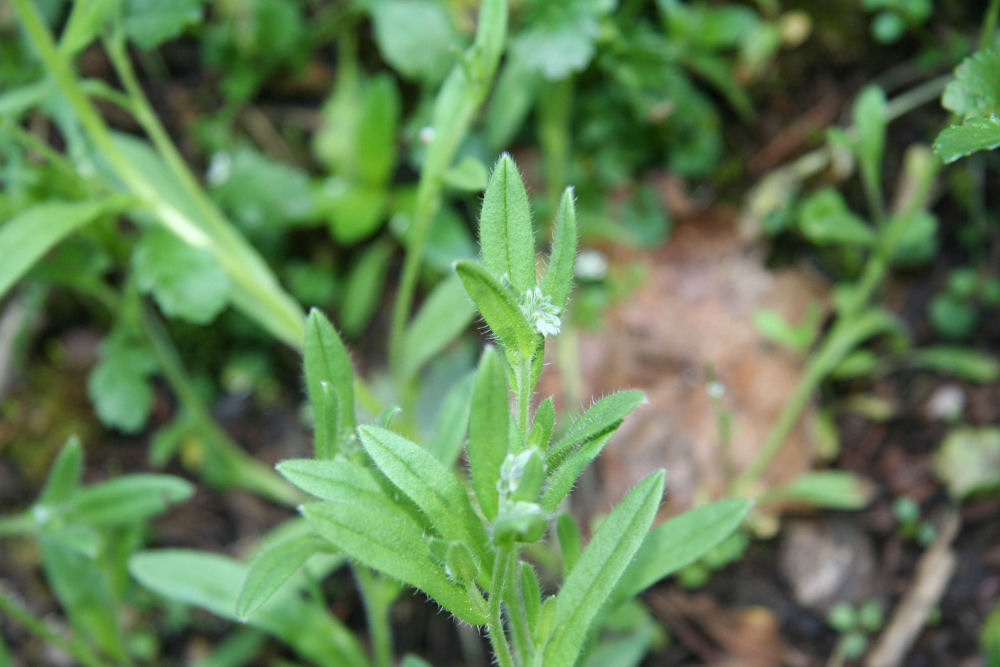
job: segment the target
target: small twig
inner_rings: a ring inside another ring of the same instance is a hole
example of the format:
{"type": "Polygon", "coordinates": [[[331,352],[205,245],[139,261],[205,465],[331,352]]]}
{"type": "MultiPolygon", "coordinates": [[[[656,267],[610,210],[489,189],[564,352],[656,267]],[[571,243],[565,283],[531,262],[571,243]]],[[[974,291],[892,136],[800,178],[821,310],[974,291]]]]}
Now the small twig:
{"type": "Polygon", "coordinates": [[[937,538],[921,557],[917,566],[914,580],[910,588],[898,604],[889,623],[875,644],[865,663],[866,667],[890,667],[901,664],[924,626],[929,615],[943,595],[956,566],[956,557],[950,546],[959,530],[960,516],[953,509],[943,521],[937,538]]]}

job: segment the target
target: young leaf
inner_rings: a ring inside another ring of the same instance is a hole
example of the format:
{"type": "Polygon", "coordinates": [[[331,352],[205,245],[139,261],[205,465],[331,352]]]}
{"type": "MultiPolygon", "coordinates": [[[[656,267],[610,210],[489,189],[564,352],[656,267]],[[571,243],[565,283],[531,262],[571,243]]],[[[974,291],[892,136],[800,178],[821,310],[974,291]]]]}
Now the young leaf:
{"type": "Polygon", "coordinates": [[[662,497],[665,477],[664,471],[660,470],[649,475],[629,492],[602,523],[588,544],[559,592],[556,628],[544,651],[546,667],[572,666],[583,647],[590,624],[613,590],[619,579],[640,546],[654,518],[662,497]]]}
{"type": "Polygon", "coordinates": [[[576,256],[577,236],[576,216],[573,189],[568,186],[562,196],[555,221],[555,231],[547,269],[541,285],[543,292],[561,313],[564,309],[572,286],[574,265],[576,256]]]}
{"type": "Polygon", "coordinates": [[[1000,362],[989,354],[975,349],[957,346],[940,345],[920,348],[910,354],[908,361],[913,366],[925,368],[952,375],[964,380],[981,384],[990,384],[1000,379],[1000,362]]]}
{"type": "Polygon", "coordinates": [[[139,288],[152,294],[160,309],[169,317],[177,317],[198,324],[206,324],[213,320],[226,305],[229,297],[230,282],[226,273],[208,250],[190,245],[160,225],[146,229],[134,251],[132,266],[139,288]]]}
{"type": "Polygon", "coordinates": [[[490,541],[481,521],[474,512],[465,489],[455,476],[428,451],[394,432],[374,426],[362,426],[359,430],[363,446],[380,470],[384,474],[421,509],[432,525],[445,540],[462,542],[474,551],[484,565],[490,562],[487,546],[490,541]]]}
{"type": "Polygon", "coordinates": [[[953,125],[940,132],[934,143],[934,152],[946,163],[951,163],[961,158],[982,150],[993,150],[1000,147],[1000,119],[996,116],[979,118],[970,118],[960,125],[953,125]]]}
{"type": "Polygon", "coordinates": [[[522,595],[524,603],[526,619],[529,628],[535,627],[538,620],[541,604],[541,594],[540,585],[535,571],[531,564],[527,562],[521,562],[520,574],[522,595]]]}
{"type": "Polygon", "coordinates": [[[353,439],[356,424],[354,408],[353,384],[354,376],[348,353],[335,329],[320,311],[313,309],[308,316],[304,349],[304,362],[308,395],[314,408],[316,449],[316,458],[330,458],[353,439]],[[328,385],[336,398],[336,410],[323,409],[323,406],[332,407],[324,400],[323,383],[328,385]]]}
{"type": "Polygon", "coordinates": [[[303,515],[318,533],[361,563],[424,591],[449,611],[471,624],[478,625],[486,623],[485,613],[471,602],[464,588],[451,581],[439,563],[432,557],[422,528],[388,497],[365,494],[345,494],[336,502],[307,504],[301,508],[303,515]]]}
{"type": "Polygon", "coordinates": [[[546,455],[546,462],[551,468],[562,460],[572,446],[581,441],[590,439],[615,427],[627,415],[646,399],[644,394],[637,390],[624,390],[600,399],[573,423],[570,427],[549,449],[546,455]]]}
{"type": "MultiPolygon", "coordinates": [[[[183,549],[164,549],[136,553],[128,562],[129,571],[142,585],[167,599],[204,608],[218,616],[235,621],[239,620],[235,612],[238,593],[249,572],[249,567],[233,559],[220,555],[183,549]]],[[[350,630],[325,610],[289,590],[280,592],[250,616],[248,624],[283,641],[304,657],[324,667],[366,667],[370,665],[363,648],[350,630]]]]}
{"type": "Polygon", "coordinates": [[[460,334],[469,325],[475,314],[475,308],[469,301],[461,281],[456,274],[445,279],[432,291],[407,329],[404,342],[403,378],[410,378],[460,334]]]}
{"type": "Polygon", "coordinates": [[[514,161],[508,154],[504,153],[499,159],[491,175],[484,197],[479,229],[483,264],[495,279],[508,278],[516,293],[520,295],[536,286],[534,237],[532,227],[530,207],[524,185],[514,161]]]}
{"type": "Polygon", "coordinates": [[[88,378],[88,394],[102,423],[128,433],[135,433],[145,425],[152,404],[153,394],[148,378],[155,368],[156,362],[150,351],[136,340],[125,334],[113,334],[100,345],[101,359],[88,378]]]}
{"type": "Polygon", "coordinates": [[[422,80],[428,83],[438,83],[447,72],[455,57],[455,51],[460,45],[459,37],[452,25],[448,12],[444,6],[430,0],[385,0],[371,5],[375,41],[382,56],[403,77],[422,80]]]}
{"type": "Polygon", "coordinates": [[[804,199],[799,208],[799,227],[804,236],[816,245],[831,245],[852,244],[866,246],[874,244],[876,236],[872,228],[850,210],[840,193],[832,187],[825,187],[818,190],[804,199]]]}
{"type": "Polygon", "coordinates": [[[613,605],[626,601],[655,583],[695,561],[722,541],[737,529],[754,503],[750,500],[739,498],[729,498],[696,508],[672,518],[656,527],[648,534],[622,577],[613,596],[613,605]]]}
{"type": "Polygon", "coordinates": [[[527,447],[536,447],[543,451],[546,450],[549,444],[554,426],[555,416],[553,400],[551,396],[541,402],[535,412],[532,423],[532,427],[527,440],[527,447]]]}
{"type": "Polygon", "coordinates": [[[259,553],[251,565],[236,601],[235,613],[239,618],[244,620],[272,597],[277,590],[304,564],[315,554],[330,551],[329,542],[313,535],[305,535],[277,543],[259,553]]]}
{"type": "Polygon", "coordinates": [[[396,130],[399,122],[400,108],[399,93],[392,76],[386,72],[375,76],[366,84],[364,91],[364,100],[358,124],[356,139],[357,143],[358,175],[362,182],[371,185],[384,185],[391,177],[396,164],[397,148],[396,130]]]}
{"type": "Polygon", "coordinates": [[[78,488],[83,464],[83,451],[79,439],[75,436],[71,436],[63,447],[52,465],[43,490],[39,498],[39,502],[47,504],[61,502],[69,498],[74,491],[78,488]]]}
{"type": "Polygon", "coordinates": [[[68,521],[78,521],[97,527],[107,527],[122,526],[139,523],[163,511],[171,505],[184,501],[192,495],[194,487],[185,480],[169,475],[140,473],[128,475],[83,488],[72,496],[65,509],[65,516],[68,521]]]}
{"type": "Polygon", "coordinates": [[[105,24],[117,7],[118,0],[77,0],[73,5],[69,18],[60,37],[59,46],[60,55],[68,60],[72,60],[75,55],[89,44],[99,35],[105,24]]]}
{"type": "Polygon", "coordinates": [[[471,471],[472,484],[482,512],[488,519],[493,520],[497,517],[499,495],[497,488],[501,467],[507,452],[507,435],[510,418],[509,397],[505,372],[501,361],[492,347],[486,347],[474,382],[469,427],[469,441],[467,447],[467,455],[471,471]]]}
{"type": "Polygon", "coordinates": [[[456,263],[455,268],[467,292],[493,333],[502,344],[525,358],[532,358],[536,353],[540,345],[540,336],[531,325],[518,304],[507,289],[500,284],[489,272],[477,263],[466,260],[462,260],[456,263]]]}
{"type": "Polygon", "coordinates": [[[0,226],[0,244],[4,257],[0,265],[0,298],[2,298],[14,283],[49,250],[69,234],[108,211],[112,204],[112,200],[100,199],[75,202],[49,201],[28,207],[0,226]]]}

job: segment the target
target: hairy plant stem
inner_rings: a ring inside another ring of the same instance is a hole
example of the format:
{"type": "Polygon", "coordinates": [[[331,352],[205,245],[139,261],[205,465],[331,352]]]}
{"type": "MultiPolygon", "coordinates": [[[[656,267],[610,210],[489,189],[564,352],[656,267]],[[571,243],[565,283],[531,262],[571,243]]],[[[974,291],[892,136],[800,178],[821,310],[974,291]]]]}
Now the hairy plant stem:
{"type": "Polygon", "coordinates": [[[353,568],[366,613],[374,658],[374,664],[378,667],[391,667],[393,654],[389,615],[392,599],[386,599],[379,585],[378,573],[360,565],[353,568]]]}
{"type": "Polygon", "coordinates": [[[517,384],[516,405],[518,424],[522,437],[526,442],[530,427],[530,404],[533,391],[532,380],[532,360],[521,357],[515,373],[517,384]]]}
{"type": "Polygon", "coordinates": [[[500,546],[497,551],[494,562],[488,604],[488,634],[497,664],[501,667],[514,667],[514,663],[507,637],[504,631],[502,612],[502,604],[507,583],[511,560],[516,560],[515,546],[500,546]]]}
{"type": "Polygon", "coordinates": [[[524,605],[520,573],[520,559],[516,557],[511,560],[511,566],[508,575],[508,584],[505,594],[505,601],[510,621],[510,627],[517,655],[517,664],[524,665],[531,663],[533,648],[524,605]]]}
{"type": "Polygon", "coordinates": [[[433,137],[428,148],[418,184],[414,216],[408,234],[405,259],[393,309],[390,331],[390,366],[394,375],[400,377],[402,369],[404,335],[411,308],[424,250],[433,218],[439,208],[444,176],[479,107],[488,93],[499,57],[499,49],[506,35],[507,15],[507,0],[487,0],[481,8],[475,43],[470,51],[447,78],[435,102],[432,127],[433,137]]]}
{"type": "Polygon", "coordinates": [[[136,94],[134,76],[128,79],[131,68],[123,46],[115,46],[111,41],[108,53],[127,87],[130,106],[160,152],[160,156],[204,215],[204,220],[192,220],[160,193],[148,179],[116,146],[111,131],[85,93],[69,62],[59,53],[53,38],[31,0],[11,0],[25,31],[37,51],[46,69],[66,99],[90,140],[128,189],[143,202],[165,226],[188,242],[209,249],[240,288],[234,298],[236,305],[276,336],[294,348],[301,348],[304,332],[304,315],[299,307],[280,287],[259,255],[232,227],[211,203],[200,188],[160,125],[144,95],[136,94]]]}
{"type": "Polygon", "coordinates": [[[12,599],[4,590],[0,589],[0,611],[30,632],[74,658],[77,662],[85,667],[105,667],[109,665],[93,653],[81,642],[75,639],[71,640],[67,639],[52,629],[43,621],[12,599]]]}

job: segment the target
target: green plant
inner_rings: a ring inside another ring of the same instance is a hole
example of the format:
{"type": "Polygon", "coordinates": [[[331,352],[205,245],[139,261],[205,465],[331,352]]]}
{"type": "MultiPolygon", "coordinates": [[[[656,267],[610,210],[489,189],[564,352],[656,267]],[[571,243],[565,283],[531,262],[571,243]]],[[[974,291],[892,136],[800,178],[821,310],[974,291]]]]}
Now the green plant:
{"type": "Polygon", "coordinates": [[[877,600],[869,600],[856,607],[846,602],[837,603],[829,610],[827,624],[841,635],[829,664],[840,665],[847,660],[854,660],[861,657],[867,648],[869,635],[878,631],[884,622],[883,608],[877,600]]]}
{"type": "Polygon", "coordinates": [[[0,518],[0,537],[29,536],[37,540],[42,555],[42,567],[72,630],[72,637],[67,640],[0,589],[0,609],[30,631],[64,650],[76,660],[89,667],[105,664],[104,657],[118,664],[130,664],[135,655],[126,618],[134,592],[126,571],[126,560],[141,546],[149,519],[191,496],[194,488],[184,480],[170,475],[148,474],[125,475],[89,486],[82,486],[83,449],[78,440],[70,439],[62,449],[53,464],[43,490],[34,504],[19,514],[0,518]]]}
{"type": "Polygon", "coordinates": [[[928,316],[936,331],[944,337],[951,339],[963,339],[969,337],[974,331],[979,320],[980,310],[996,308],[1000,303],[1000,279],[980,276],[975,269],[964,267],[952,271],[948,277],[945,290],[934,297],[928,307],[928,316]]]}
{"type": "Polygon", "coordinates": [[[921,519],[919,504],[911,496],[899,496],[893,501],[892,510],[898,524],[898,529],[901,537],[914,540],[926,548],[934,540],[936,533],[934,525],[928,521],[921,519]]]}
{"type": "MultiPolygon", "coordinates": [[[[460,406],[423,447],[395,427],[397,410],[387,409],[372,423],[359,426],[354,407],[354,375],[347,352],[334,327],[315,310],[307,323],[305,358],[307,386],[316,417],[315,458],[281,462],[279,472],[317,500],[301,506],[308,530],[270,543],[255,560],[236,599],[175,592],[176,584],[193,590],[183,571],[209,556],[193,552],[147,552],[133,557],[132,572],[139,580],[163,594],[217,609],[233,603],[224,613],[259,623],[278,602],[289,599],[286,581],[311,557],[330,550],[349,556],[365,602],[376,664],[389,664],[392,655],[387,612],[403,583],[421,590],[461,621],[486,627],[499,664],[573,664],[592,644],[593,631],[644,588],[700,557],[739,526],[751,502],[733,498],[701,507],[649,531],[663,492],[663,472],[650,474],[603,520],[584,549],[577,524],[565,513],[559,517],[556,535],[565,579],[558,593],[542,598],[539,572],[521,553],[545,554],[537,545],[584,468],[599,454],[625,416],[644,400],[640,392],[625,391],[602,398],[568,427],[557,426],[551,397],[532,407],[546,337],[555,335],[570,291],[576,244],[576,224],[572,190],[565,191],[555,223],[555,235],[545,274],[538,280],[530,210],[524,186],[512,159],[502,155],[489,180],[480,221],[482,263],[462,259],[454,266],[459,280],[489,328],[496,346],[486,347],[470,387],[462,382],[460,406]],[[453,469],[464,441],[469,476],[453,469]]],[[[337,653],[345,664],[362,664],[361,656],[346,643],[337,653]]]]}

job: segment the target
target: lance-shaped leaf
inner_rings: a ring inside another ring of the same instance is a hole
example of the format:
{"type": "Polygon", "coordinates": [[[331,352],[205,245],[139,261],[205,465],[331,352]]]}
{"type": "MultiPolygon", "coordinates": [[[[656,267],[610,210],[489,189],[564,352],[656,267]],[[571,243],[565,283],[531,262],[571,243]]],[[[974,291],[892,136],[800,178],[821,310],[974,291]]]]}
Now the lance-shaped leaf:
{"type": "Polygon", "coordinates": [[[193,486],[185,480],[169,475],[141,473],[124,476],[81,489],[72,496],[65,509],[67,520],[76,520],[98,527],[122,526],[141,522],[163,511],[170,505],[184,501],[193,494],[193,486]]]}
{"type": "Polygon", "coordinates": [[[292,575],[315,554],[332,551],[328,541],[313,535],[303,535],[268,546],[253,561],[237,598],[235,610],[237,616],[244,620],[271,598],[292,575]]]}
{"type": "Polygon", "coordinates": [[[284,461],[277,465],[277,471],[293,484],[310,494],[324,500],[335,501],[345,493],[357,492],[382,493],[382,489],[375,477],[369,469],[356,463],[340,460],[333,461],[327,460],[293,459],[284,461]]]}
{"type": "Polygon", "coordinates": [[[66,500],[78,488],[83,464],[83,453],[81,444],[77,436],[70,436],[52,465],[43,490],[39,498],[40,503],[56,503],[66,500]]]}
{"type": "Polygon", "coordinates": [[[444,540],[464,543],[473,551],[483,566],[491,562],[487,547],[489,539],[481,520],[475,514],[464,486],[451,472],[429,452],[415,443],[387,429],[374,426],[362,426],[360,430],[362,444],[382,473],[420,508],[444,540]]]}
{"type": "Polygon", "coordinates": [[[541,337],[532,326],[509,291],[483,267],[472,261],[462,260],[457,262],[455,268],[467,292],[493,333],[502,344],[525,358],[532,358],[540,346],[541,337]]]}
{"type": "Polygon", "coordinates": [[[518,295],[536,286],[534,240],[529,203],[525,187],[513,159],[505,152],[499,159],[493,170],[485,193],[480,222],[480,239],[483,263],[496,279],[507,276],[518,295]]]}
{"type": "Polygon", "coordinates": [[[556,465],[563,459],[574,444],[584,440],[588,440],[617,426],[620,421],[636,407],[646,400],[643,392],[635,390],[626,390],[604,397],[595,403],[571,425],[569,429],[552,445],[546,455],[546,462],[551,468],[556,465]]]}
{"type": "Polygon", "coordinates": [[[550,395],[541,402],[535,412],[532,423],[527,442],[527,447],[537,447],[543,451],[547,449],[550,441],[555,421],[555,415],[553,399],[550,395]]]}
{"type": "Polygon", "coordinates": [[[499,493],[497,487],[501,467],[507,452],[508,423],[510,419],[509,397],[503,365],[493,347],[486,347],[474,382],[469,427],[469,441],[467,445],[467,456],[469,461],[473,488],[483,514],[492,521],[497,516],[499,493]]]}
{"type": "Polygon", "coordinates": [[[686,512],[661,524],[647,535],[642,544],[618,585],[613,596],[612,605],[623,602],[664,578],[695,561],[725,539],[737,529],[753,504],[751,500],[740,498],[728,498],[686,512]]]}
{"type": "Polygon", "coordinates": [[[652,522],[662,497],[665,475],[664,471],[660,470],[649,475],[630,491],[599,527],[568,576],[557,597],[558,605],[556,628],[544,651],[544,664],[548,667],[569,667],[574,664],[585,642],[587,633],[593,619],[607,600],[634,555],[641,545],[652,522]]]}
{"type": "Polygon", "coordinates": [[[562,196],[555,220],[555,231],[547,269],[541,285],[543,293],[547,296],[552,304],[561,311],[565,308],[572,285],[577,243],[577,227],[573,188],[567,187],[562,196]]]}
{"type": "MultiPolygon", "coordinates": [[[[129,571],[143,586],[168,599],[204,608],[221,617],[236,621],[236,599],[249,568],[236,560],[221,555],[182,549],[162,549],[137,553],[128,561],[129,571]]],[[[362,647],[351,631],[321,607],[288,590],[280,592],[250,616],[248,624],[281,640],[310,661],[325,667],[365,667],[370,664],[362,647]]]]}
{"type": "Polygon", "coordinates": [[[550,512],[555,510],[572,489],[582,472],[600,453],[612,436],[620,421],[612,424],[607,430],[584,441],[581,446],[557,463],[550,472],[548,482],[540,502],[543,509],[550,512]]]}
{"type": "Polygon", "coordinates": [[[107,199],[74,202],[50,201],[31,206],[0,225],[0,246],[3,250],[3,260],[0,264],[0,298],[37,261],[50,249],[75,230],[85,225],[117,205],[116,201],[107,199]]]}
{"type": "Polygon", "coordinates": [[[322,459],[332,458],[336,452],[353,438],[356,422],[354,408],[353,386],[354,376],[348,353],[335,329],[320,311],[312,309],[307,320],[304,350],[304,361],[307,389],[314,412],[316,448],[316,457],[322,459]],[[325,395],[324,385],[328,386],[337,400],[331,402],[325,395]]]}
{"type": "Polygon", "coordinates": [[[307,504],[301,508],[303,515],[317,532],[359,562],[423,591],[456,616],[474,625],[486,623],[486,613],[471,602],[464,588],[452,582],[442,567],[431,554],[421,526],[386,496],[366,493],[345,494],[336,502],[307,504]]]}
{"type": "Polygon", "coordinates": [[[453,466],[460,453],[468,431],[470,417],[472,396],[476,372],[470,371],[452,386],[442,402],[437,415],[434,435],[427,444],[427,450],[431,453],[449,469],[453,466]]]}

